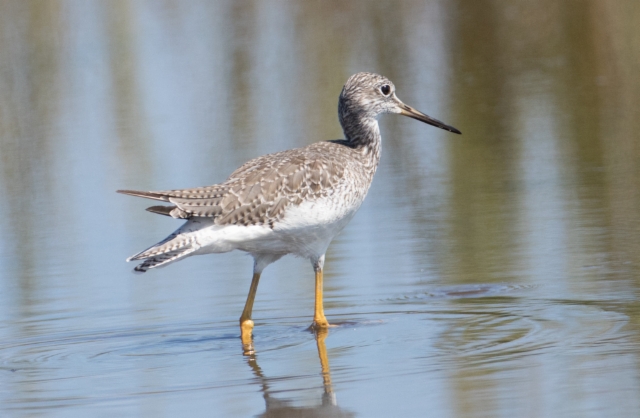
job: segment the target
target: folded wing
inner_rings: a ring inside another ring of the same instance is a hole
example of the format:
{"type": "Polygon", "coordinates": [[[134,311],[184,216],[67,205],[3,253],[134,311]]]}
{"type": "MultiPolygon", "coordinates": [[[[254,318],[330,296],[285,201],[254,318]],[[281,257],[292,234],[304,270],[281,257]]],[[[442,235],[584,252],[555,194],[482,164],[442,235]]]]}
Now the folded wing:
{"type": "Polygon", "coordinates": [[[327,154],[326,150],[321,150],[317,153],[308,152],[318,146],[337,146],[329,143],[318,143],[304,149],[296,149],[263,156],[249,161],[232,173],[224,183],[198,188],[150,192],[127,190],[118,190],[119,193],[172,203],[174,206],[153,206],[146,209],[151,212],[183,219],[195,217],[213,217],[216,224],[263,225],[273,226],[283,215],[288,206],[300,204],[304,200],[312,200],[331,193],[333,188],[343,179],[345,168],[344,164],[327,154]]]}

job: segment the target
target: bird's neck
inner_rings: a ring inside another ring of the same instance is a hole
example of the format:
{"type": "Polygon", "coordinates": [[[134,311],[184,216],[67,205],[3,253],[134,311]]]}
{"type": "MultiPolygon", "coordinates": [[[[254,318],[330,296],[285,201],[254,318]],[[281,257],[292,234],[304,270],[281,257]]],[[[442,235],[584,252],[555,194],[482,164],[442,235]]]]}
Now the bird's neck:
{"type": "Polygon", "coordinates": [[[371,158],[373,164],[377,165],[380,158],[381,136],[378,123],[375,118],[362,116],[358,117],[351,117],[347,118],[340,118],[341,123],[346,140],[346,144],[359,151],[363,154],[371,158]]]}

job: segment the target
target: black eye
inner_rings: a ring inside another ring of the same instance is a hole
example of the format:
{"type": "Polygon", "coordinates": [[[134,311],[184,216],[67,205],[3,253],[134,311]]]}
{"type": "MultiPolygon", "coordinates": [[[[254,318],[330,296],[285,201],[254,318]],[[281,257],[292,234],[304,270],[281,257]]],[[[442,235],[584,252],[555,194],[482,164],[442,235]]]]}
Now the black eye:
{"type": "Polygon", "coordinates": [[[391,91],[391,87],[388,85],[384,85],[380,87],[380,91],[381,91],[383,95],[387,96],[389,95],[391,91]]]}

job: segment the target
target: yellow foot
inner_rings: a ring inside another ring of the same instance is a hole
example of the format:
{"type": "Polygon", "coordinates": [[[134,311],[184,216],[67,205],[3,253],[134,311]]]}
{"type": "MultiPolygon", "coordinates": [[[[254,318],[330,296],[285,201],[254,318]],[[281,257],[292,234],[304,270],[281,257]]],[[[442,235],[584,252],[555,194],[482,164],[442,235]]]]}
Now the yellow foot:
{"type": "Polygon", "coordinates": [[[324,330],[329,329],[330,325],[326,319],[327,318],[315,318],[310,328],[317,331],[318,330],[324,330]]]}
{"type": "Polygon", "coordinates": [[[254,326],[254,322],[249,319],[240,322],[241,338],[243,349],[243,355],[249,355],[254,354],[254,350],[252,340],[252,331],[254,326]]]}

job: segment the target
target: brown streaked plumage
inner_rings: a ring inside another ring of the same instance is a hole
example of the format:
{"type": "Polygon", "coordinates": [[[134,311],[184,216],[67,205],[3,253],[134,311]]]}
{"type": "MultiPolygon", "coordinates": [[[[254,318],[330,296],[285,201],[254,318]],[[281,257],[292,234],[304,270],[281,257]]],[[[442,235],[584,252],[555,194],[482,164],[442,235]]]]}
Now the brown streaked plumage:
{"type": "Polygon", "coordinates": [[[371,73],[357,73],[349,78],[340,95],[338,113],[345,136],[344,140],[318,142],[303,148],[293,149],[259,157],[246,163],[232,173],[225,182],[210,186],[188,189],[149,192],[126,190],[117,192],[169,203],[171,206],[153,206],[146,209],[151,212],[188,220],[185,224],[164,240],[148,249],[127,259],[144,261],[134,269],[141,272],[179,260],[189,255],[224,252],[238,249],[250,253],[254,258],[254,278],[241,320],[242,341],[248,349],[251,344],[251,312],[260,274],[267,265],[289,253],[310,259],[316,273],[316,305],[313,327],[324,328],[328,326],[322,307],[322,273],[325,252],[332,239],[348,222],[359,208],[367,193],[380,159],[380,134],[376,117],[383,113],[398,113],[455,133],[459,131],[404,104],[396,97],[394,84],[384,77],[371,73]]]}
{"type": "Polygon", "coordinates": [[[347,145],[334,142],[319,142],[304,148],[294,149],[259,157],[246,163],[231,174],[225,182],[217,185],[188,189],[147,192],[124,190],[117,191],[120,193],[168,202],[175,205],[163,207],[155,206],[147,210],[179,218],[203,217],[212,218],[215,225],[268,225],[272,228],[277,221],[284,215],[285,209],[291,205],[298,205],[306,200],[316,200],[334,192],[345,177],[345,170],[349,165],[352,170],[361,170],[364,182],[368,180],[367,172],[364,168],[369,158],[347,145]]]}

